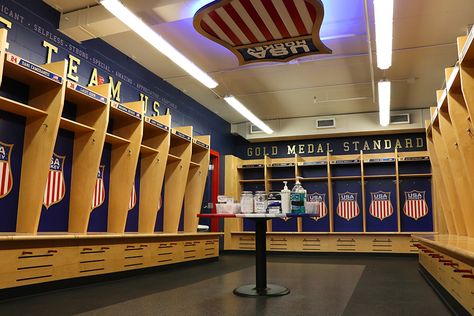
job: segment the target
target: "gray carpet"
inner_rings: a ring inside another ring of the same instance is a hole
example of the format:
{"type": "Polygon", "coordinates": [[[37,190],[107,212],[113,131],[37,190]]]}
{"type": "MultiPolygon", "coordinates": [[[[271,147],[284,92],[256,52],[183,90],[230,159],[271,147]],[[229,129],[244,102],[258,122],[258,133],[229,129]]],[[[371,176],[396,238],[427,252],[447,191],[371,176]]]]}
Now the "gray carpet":
{"type": "Polygon", "coordinates": [[[232,294],[234,287],[254,282],[254,256],[246,254],[240,255],[223,255],[218,262],[180,267],[70,288],[0,302],[0,315],[124,315],[177,315],[181,316],[194,315],[382,315],[449,315],[449,312],[433,291],[418,273],[416,257],[384,257],[355,255],[269,256],[268,277],[269,282],[284,285],[290,288],[291,292],[288,296],[269,298],[248,298],[238,297],[232,294]]]}

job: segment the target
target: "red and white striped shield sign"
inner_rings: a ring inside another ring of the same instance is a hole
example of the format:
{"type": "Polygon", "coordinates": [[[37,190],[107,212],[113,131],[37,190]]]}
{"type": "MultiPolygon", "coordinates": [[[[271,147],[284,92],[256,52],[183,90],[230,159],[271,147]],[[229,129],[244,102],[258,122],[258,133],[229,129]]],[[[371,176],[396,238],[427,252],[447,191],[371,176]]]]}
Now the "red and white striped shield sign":
{"type": "Polygon", "coordinates": [[[360,213],[359,207],[357,201],[357,193],[346,192],[344,193],[338,193],[338,198],[339,200],[336,212],[340,217],[345,219],[348,221],[358,216],[360,213]]]}
{"type": "Polygon", "coordinates": [[[93,196],[92,206],[92,210],[100,206],[104,203],[105,199],[105,194],[104,177],[104,173],[105,165],[100,165],[99,168],[98,172],[95,186],[93,196]]]}
{"type": "Polygon", "coordinates": [[[332,53],[332,51],[322,43],[319,34],[324,14],[324,8],[321,0],[217,0],[203,7],[195,14],[193,23],[196,30],[206,37],[231,50],[239,60],[240,64],[268,61],[277,61],[284,62],[299,57],[312,54],[332,53]]]}
{"type": "Polygon", "coordinates": [[[7,144],[0,141],[0,199],[7,196],[10,192],[13,186],[13,180],[11,168],[10,161],[11,152],[14,144],[7,144]]]}
{"type": "Polygon", "coordinates": [[[319,202],[318,214],[320,215],[314,217],[310,217],[316,221],[325,217],[328,213],[325,197],[327,195],[316,192],[308,195],[308,200],[311,202],[319,202]]]}
{"type": "Polygon", "coordinates": [[[128,206],[128,210],[132,210],[135,206],[137,201],[136,189],[135,188],[135,182],[132,187],[132,189],[128,206]]]}
{"type": "Polygon", "coordinates": [[[394,213],[393,206],[390,199],[390,192],[377,191],[379,192],[371,192],[371,203],[369,209],[369,213],[376,218],[380,219],[381,221],[390,216],[394,213]]]}
{"type": "Polygon", "coordinates": [[[63,169],[66,156],[60,156],[53,153],[50,165],[50,169],[49,173],[46,187],[43,200],[43,204],[47,209],[51,206],[60,202],[64,198],[66,189],[65,188],[65,183],[63,169]]]}
{"type": "Polygon", "coordinates": [[[412,218],[416,220],[428,214],[429,209],[425,199],[425,191],[421,191],[413,190],[414,191],[405,192],[405,203],[403,209],[405,215],[412,218]]]}

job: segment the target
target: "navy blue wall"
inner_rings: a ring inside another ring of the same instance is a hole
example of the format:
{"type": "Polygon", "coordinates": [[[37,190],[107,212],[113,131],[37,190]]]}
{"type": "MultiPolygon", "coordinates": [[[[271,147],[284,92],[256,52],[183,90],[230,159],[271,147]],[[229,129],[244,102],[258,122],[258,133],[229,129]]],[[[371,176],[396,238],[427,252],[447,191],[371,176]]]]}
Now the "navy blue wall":
{"type": "MultiPolygon", "coordinates": [[[[0,15],[14,24],[8,33],[9,51],[36,64],[44,64],[47,59],[47,50],[43,45],[44,40],[58,47],[58,52],[52,55],[53,62],[69,58],[70,54],[80,59],[77,74],[81,85],[88,85],[93,69],[96,68],[99,76],[104,78],[104,82],[109,82],[109,75],[113,78],[114,84],[121,80],[120,102],[139,101],[141,92],[149,97],[146,115],[153,115],[153,102],[160,102],[159,113],[164,114],[168,109],[172,116],[172,126],[193,125],[195,135],[211,135],[211,148],[217,151],[223,156],[232,152],[235,137],[230,134],[230,124],[197,102],[100,39],[92,40],[79,44],[56,30],[59,25],[60,14],[40,0],[1,0],[0,5],[0,15]]],[[[8,211],[0,211],[0,231],[14,231],[16,224],[16,214],[18,199],[18,187],[21,171],[21,156],[23,144],[24,120],[0,111],[0,141],[14,144],[11,163],[13,172],[13,188],[9,195],[0,200],[0,209],[8,211]]],[[[40,222],[40,231],[58,231],[67,229],[69,197],[70,167],[74,137],[61,132],[55,149],[63,151],[67,158],[65,167],[66,195],[62,201],[47,210],[43,209],[40,222]]],[[[106,193],[106,200],[101,206],[92,211],[88,231],[105,231],[107,226],[107,211],[110,168],[110,149],[107,145],[102,158],[105,169],[104,178],[106,193]]],[[[29,88],[10,80],[4,80],[0,94],[25,103],[29,88]]],[[[136,207],[128,214],[126,231],[136,231],[138,224],[138,201],[136,207]]],[[[71,118],[75,115],[73,106],[67,106],[63,115],[71,118]]],[[[222,158],[221,165],[221,192],[223,192],[224,182],[223,178],[225,165],[222,158]]],[[[157,222],[157,229],[161,228],[160,217],[157,222]]],[[[139,193],[139,182],[137,181],[137,196],[139,193]]]]}

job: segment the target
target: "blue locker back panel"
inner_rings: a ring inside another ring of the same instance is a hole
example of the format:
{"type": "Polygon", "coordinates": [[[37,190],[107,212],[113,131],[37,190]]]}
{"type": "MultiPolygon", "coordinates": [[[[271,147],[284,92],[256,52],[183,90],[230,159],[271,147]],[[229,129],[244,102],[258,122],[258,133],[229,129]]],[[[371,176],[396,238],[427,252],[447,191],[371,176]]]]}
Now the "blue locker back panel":
{"type": "Polygon", "coordinates": [[[373,179],[366,182],[365,190],[366,192],[366,228],[368,232],[394,232],[398,231],[396,192],[396,185],[395,180],[389,179],[373,179]],[[372,197],[371,193],[375,193],[383,191],[390,197],[390,203],[374,203],[373,211],[374,215],[370,214],[370,209],[372,201],[372,197]],[[379,207],[383,205],[383,213],[379,207]],[[391,212],[390,210],[390,206],[391,204],[391,212]]]}
{"type": "Polygon", "coordinates": [[[271,178],[275,179],[288,178],[294,178],[295,176],[295,167],[293,166],[289,167],[277,167],[269,168],[270,174],[271,174],[271,178]]]}
{"type": "Polygon", "coordinates": [[[104,173],[103,177],[104,179],[105,195],[105,199],[103,203],[92,211],[90,216],[88,228],[88,232],[107,232],[108,210],[109,191],[110,183],[110,170],[111,154],[112,146],[106,142],[102,155],[100,165],[104,165],[104,173]]]}
{"type": "Polygon", "coordinates": [[[125,232],[138,232],[139,211],[140,195],[140,182],[141,158],[139,158],[138,163],[136,170],[135,176],[135,180],[134,185],[135,183],[136,197],[136,203],[134,207],[130,210],[129,210],[126,223],[125,232]]]}
{"type": "Polygon", "coordinates": [[[245,180],[264,179],[264,169],[263,167],[261,168],[251,168],[241,169],[242,175],[242,179],[245,180]]]}
{"type": "Polygon", "coordinates": [[[334,216],[334,232],[362,232],[363,230],[362,202],[361,181],[359,180],[338,180],[333,182],[333,194],[334,216]],[[346,193],[344,192],[357,193],[357,203],[359,210],[359,214],[355,217],[349,220],[346,219],[337,214],[337,209],[339,202],[338,193],[346,193]]]}
{"type": "Polygon", "coordinates": [[[179,217],[178,231],[183,231],[184,229],[184,201],[183,204],[181,211],[180,218],[179,217]]]}
{"type": "Polygon", "coordinates": [[[367,175],[395,175],[396,171],[395,163],[387,162],[383,163],[364,163],[364,174],[367,175]]]}
{"type": "Polygon", "coordinates": [[[360,176],[361,174],[361,167],[359,163],[355,164],[335,164],[331,165],[331,175],[332,177],[343,176],[360,176]]]}
{"type": "Polygon", "coordinates": [[[60,128],[57,138],[54,153],[59,156],[65,156],[63,171],[63,175],[65,183],[65,190],[64,197],[55,204],[51,205],[48,209],[43,205],[39,223],[38,232],[66,232],[68,229],[68,223],[70,199],[71,177],[74,140],[74,133],[61,129],[60,128]]]}
{"type": "Polygon", "coordinates": [[[255,231],[255,221],[250,219],[243,219],[243,230],[246,231],[255,231]]]}
{"type": "Polygon", "coordinates": [[[327,177],[327,165],[322,165],[320,166],[299,166],[300,174],[303,178],[326,177],[327,177]]]}
{"type": "Polygon", "coordinates": [[[317,193],[326,195],[324,197],[326,209],[326,213],[324,216],[311,218],[305,217],[302,218],[302,231],[307,232],[329,232],[330,230],[329,223],[330,225],[329,216],[328,186],[327,181],[316,182],[314,181],[303,181],[303,186],[307,191],[308,195],[309,194],[317,193]]]}
{"type": "MultiPolygon", "coordinates": [[[[10,159],[8,165],[4,163],[3,167],[10,170],[12,178],[9,188],[4,189],[0,199],[0,232],[12,232],[16,231],[17,211],[22,160],[25,122],[25,118],[11,114],[6,112],[0,111],[0,141],[7,147],[13,146],[10,150],[10,159]]],[[[7,153],[7,148],[3,148],[6,155],[7,153]]],[[[8,156],[4,158],[8,161],[8,156]]],[[[6,176],[6,173],[2,173],[6,176]]]]}
{"type": "Polygon", "coordinates": [[[154,232],[162,232],[163,230],[163,221],[164,207],[163,203],[164,199],[164,185],[162,190],[161,197],[161,206],[158,212],[156,220],[154,232]]]}
{"type": "Polygon", "coordinates": [[[272,231],[275,232],[296,232],[298,231],[297,226],[297,218],[286,218],[282,219],[278,218],[272,220],[272,231]]]}
{"type": "Polygon", "coordinates": [[[399,164],[399,173],[402,174],[421,174],[430,173],[431,171],[431,166],[430,161],[400,161],[399,164]]]}
{"type": "Polygon", "coordinates": [[[405,232],[428,232],[433,231],[433,213],[432,204],[431,187],[432,183],[430,178],[406,178],[401,180],[400,185],[400,195],[401,217],[401,230],[405,232]],[[419,217],[422,213],[418,213],[408,204],[405,205],[407,193],[415,191],[420,193],[424,197],[428,211],[426,215],[419,217]]]}

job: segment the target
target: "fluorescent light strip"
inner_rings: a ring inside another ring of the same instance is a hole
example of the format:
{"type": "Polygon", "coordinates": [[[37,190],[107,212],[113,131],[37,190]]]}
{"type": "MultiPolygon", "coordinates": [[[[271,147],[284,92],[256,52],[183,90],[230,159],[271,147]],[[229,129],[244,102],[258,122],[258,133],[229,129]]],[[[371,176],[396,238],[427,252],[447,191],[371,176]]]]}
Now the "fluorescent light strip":
{"type": "Polygon", "coordinates": [[[212,89],[218,86],[218,83],[212,79],[209,75],[199,68],[192,62],[183,55],[164,39],[127,8],[118,0],[102,0],[100,3],[116,17],[146,41],[172,61],[197,80],[209,88],[212,89]]]}
{"type": "Polygon", "coordinates": [[[257,117],[249,110],[238,100],[235,97],[231,96],[226,96],[228,97],[224,97],[224,100],[237,111],[252,123],[262,130],[263,131],[268,134],[272,134],[273,130],[257,117]]]}
{"type": "Polygon", "coordinates": [[[389,81],[379,81],[378,84],[378,91],[379,113],[379,117],[380,125],[385,127],[389,125],[390,121],[390,114],[391,82],[389,81]]]}
{"type": "Polygon", "coordinates": [[[373,5],[374,3],[375,26],[376,40],[377,68],[384,70],[390,68],[392,64],[392,52],[393,30],[393,14],[394,0],[374,0],[373,5]]]}

